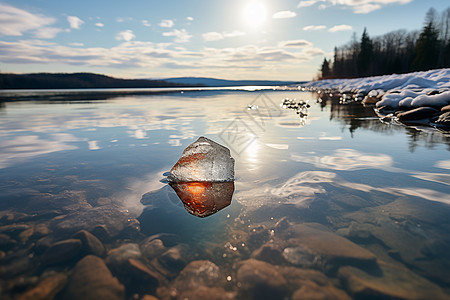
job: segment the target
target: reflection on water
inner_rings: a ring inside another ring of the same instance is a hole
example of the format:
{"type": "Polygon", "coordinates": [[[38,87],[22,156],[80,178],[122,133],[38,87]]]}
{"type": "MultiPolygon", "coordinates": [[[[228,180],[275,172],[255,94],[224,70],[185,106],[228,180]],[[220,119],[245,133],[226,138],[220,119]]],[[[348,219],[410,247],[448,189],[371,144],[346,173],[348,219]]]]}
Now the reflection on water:
{"type": "Polygon", "coordinates": [[[123,291],[119,299],[144,299],[152,295],[160,299],[346,299],[450,299],[450,202],[448,198],[450,183],[449,136],[382,122],[374,114],[372,108],[353,103],[343,105],[331,98],[314,103],[314,94],[289,91],[242,92],[205,92],[119,96],[98,101],[8,102],[2,105],[0,117],[0,298],[7,299],[38,297],[44,299],[84,298],[75,286],[82,286],[97,300],[101,290],[123,291]],[[235,182],[183,182],[167,184],[163,179],[184,148],[201,135],[226,143],[235,159],[235,182]],[[301,101],[310,105],[300,122],[296,107],[301,101]],[[101,278],[101,288],[94,282],[80,278],[101,278]],[[282,109],[285,98],[298,100],[284,104],[292,109],[282,109]]]}
{"type": "Polygon", "coordinates": [[[215,213],[230,205],[234,189],[234,182],[170,182],[170,185],[175,191],[183,203],[186,210],[193,215],[200,217],[206,217],[215,213]]]}

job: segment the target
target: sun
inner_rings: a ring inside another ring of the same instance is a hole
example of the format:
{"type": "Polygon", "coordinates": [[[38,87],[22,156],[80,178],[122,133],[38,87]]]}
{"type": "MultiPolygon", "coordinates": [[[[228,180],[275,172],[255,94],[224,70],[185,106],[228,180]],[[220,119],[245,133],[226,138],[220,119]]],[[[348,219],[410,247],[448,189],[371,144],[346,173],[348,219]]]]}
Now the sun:
{"type": "Polygon", "coordinates": [[[267,15],[267,10],[265,6],[260,2],[251,2],[244,7],[243,15],[245,23],[249,26],[255,28],[259,27],[265,22],[267,15]]]}

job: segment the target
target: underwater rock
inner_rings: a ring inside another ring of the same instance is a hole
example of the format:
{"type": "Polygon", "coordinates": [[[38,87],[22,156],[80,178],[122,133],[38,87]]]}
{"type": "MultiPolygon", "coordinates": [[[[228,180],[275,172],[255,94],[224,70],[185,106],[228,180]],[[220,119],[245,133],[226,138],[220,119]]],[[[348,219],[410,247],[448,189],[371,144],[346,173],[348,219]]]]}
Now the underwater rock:
{"type": "Polygon", "coordinates": [[[97,256],[102,257],[105,255],[105,249],[103,245],[100,240],[86,230],[81,230],[74,235],[73,238],[81,240],[82,244],[82,251],[87,254],[93,254],[97,256]]]}
{"type": "Polygon", "coordinates": [[[285,279],[275,266],[265,262],[253,259],[249,259],[241,262],[237,274],[237,279],[241,284],[242,299],[284,299],[288,292],[287,286],[287,282],[285,279]]]}
{"type": "Polygon", "coordinates": [[[319,300],[350,300],[351,298],[343,291],[336,288],[332,286],[328,286],[322,287],[316,285],[310,282],[304,284],[301,288],[294,293],[291,299],[294,300],[310,299],[319,300]]]}
{"type": "Polygon", "coordinates": [[[234,180],[234,160],[231,156],[229,149],[205,137],[200,137],[199,139],[187,147],[183,152],[180,159],[177,162],[172,168],[168,177],[169,181],[176,182],[205,181],[210,181],[221,182],[234,180]]]}
{"type": "Polygon", "coordinates": [[[44,279],[35,287],[27,291],[18,297],[17,300],[41,300],[52,299],[62,290],[65,285],[67,281],[67,275],[60,273],[53,275],[48,277],[44,279]]]}
{"type": "Polygon", "coordinates": [[[109,268],[115,273],[120,273],[120,272],[128,262],[130,258],[141,258],[141,252],[138,244],[134,243],[126,243],[117,248],[110,250],[105,261],[109,268]]]}
{"type": "Polygon", "coordinates": [[[77,257],[81,253],[82,243],[79,239],[69,239],[57,242],[52,245],[44,252],[42,256],[42,260],[47,264],[51,265],[52,264],[56,264],[66,262],[71,260],[77,257]]]}
{"type": "Polygon", "coordinates": [[[102,259],[96,256],[88,255],[78,262],[73,270],[69,283],[63,294],[62,299],[74,300],[79,299],[91,300],[104,299],[114,300],[125,299],[124,286],[115,277],[114,278],[102,259]]]}
{"type": "Polygon", "coordinates": [[[175,191],[183,203],[186,210],[191,214],[200,217],[207,217],[230,205],[234,189],[234,182],[178,182],[170,183],[170,185],[175,191]]]}
{"type": "Polygon", "coordinates": [[[376,256],[369,251],[346,239],[327,230],[323,225],[311,223],[309,226],[302,224],[297,225],[293,227],[295,238],[291,240],[296,242],[297,246],[284,251],[283,256],[295,262],[298,258],[302,263],[311,261],[308,259],[313,259],[313,265],[322,265],[325,269],[329,270],[341,265],[356,265],[368,267],[376,266],[376,256]]]}
{"type": "Polygon", "coordinates": [[[346,288],[354,298],[359,299],[440,299],[449,299],[449,295],[445,294],[441,288],[435,284],[405,268],[381,262],[379,264],[382,276],[369,274],[361,270],[354,267],[347,266],[339,268],[339,277],[346,288]]]}
{"type": "Polygon", "coordinates": [[[180,273],[175,280],[173,287],[178,290],[185,291],[195,289],[200,286],[215,287],[220,286],[224,278],[221,278],[220,270],[218,266],[210,261],[207,260],[191,261],[180,273]]]}

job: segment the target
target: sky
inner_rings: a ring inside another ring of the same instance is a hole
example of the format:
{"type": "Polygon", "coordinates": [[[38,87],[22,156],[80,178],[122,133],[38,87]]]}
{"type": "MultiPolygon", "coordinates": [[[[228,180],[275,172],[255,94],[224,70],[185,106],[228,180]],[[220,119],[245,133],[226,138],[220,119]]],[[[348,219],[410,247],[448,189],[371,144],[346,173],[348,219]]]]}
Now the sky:
{"type": "Polygon", "coordinates": [[[448,0],[274,0],[183,0],[130,0],[124,1],[102,0],[82,0],[72,1],[50,0],[0,0],[0,72],[8,73],[63,72],[90,72],[125,78],[213,77],[227,79],[310,80],[316,75],[325,56],[332,59],[334,47],[347,43],[355,32],[359,39],[365,27],[372,38],[397,29],[418,30],[422,28],[426,11],[432,6],[440,13],[449,6],[448,0]]]}

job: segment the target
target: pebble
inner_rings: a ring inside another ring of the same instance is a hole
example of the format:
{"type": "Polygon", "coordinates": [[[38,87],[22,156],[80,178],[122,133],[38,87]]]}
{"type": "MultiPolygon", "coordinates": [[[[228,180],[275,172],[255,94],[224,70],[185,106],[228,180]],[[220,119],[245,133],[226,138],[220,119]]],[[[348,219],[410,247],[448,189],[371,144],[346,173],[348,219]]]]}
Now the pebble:
{"type": "Polygon", "coordinates": [[[110,250],[105,261],[109,268],[116,274],[120,274],[123,270],[123,268],[127,265],[130,258],[139,259],[141,256],[141,252],[138,244],[134,243],[126,243],[117,248],[110,250]]]}
{"type": "Polygon", "coordinates": [[[169,249],[162,254],[158,259],[154,260],[154,265],[157,269],[160,272],[164,275],[169,278],[174,277],[184,268],[187,262],[186,259],[187,250],[185,246],[181,244],[176,246],[169,249]]]}
{"type": "Polygon", "coordinates": [[[288,295],[287,282],[280,272],[276,268],[275,266],[265,262],[253,259],[249,259],[241,262],[237,273],[237,280],[241,285],[240,294],[241,292],[241,298],[246,299],[283,299],[288,295]]]}
{"type": "Polygon", "coordinates": [[[357,268],[349,266],[341,267],[339,270],[338,275],[346,288],[353,297],[359,299],[375,298],[380,299],[409,299],[413,300],[420,299],[449,299],[449,296],[445,294],[441,288],[422,277],[403,267],[392,265],[382,262],[379,263],[382,276],[376,275],[371,275],[357,268]]]}
{"type": "Polygon", "coordinates": [[[60,273],[48,277],[43,279],[38,285],[31,289],[27,291],[18,297],[17,296],[17,300],[42,300],[53,299],[63,288],[67,282],[67,275],[60,273]]]}
{"type": "Polygon", "coordinates": [[[83,299],[84,300],[96,300],[100,299],[117,300],[121,300],[125,299],[125,291],[124,287],[111,273],[102,259],[93,255],[88,255],[78,262],[74,268],[67,287],[64,291],[62,299],[73,300],[83,299]]]}
{"type": "Polygon", "coordinates": [[[82,242],[78,239],[68,239],[66,240],[60,241],[53,244],[43,253],[42,258],[43,262],[48,265],[62,263],[67,262],[74,259],[81,254],[82,242]]]}
{"type": "Polygon", "coordinates": [[[221,277],[220,269],[217,265],[210,261],[206,260],[191,261],[180,273],[177,277],[174,282],[174,287],[178,290],[189,290],[194,289],[200,286],[213,287],[217,287],[224,284],[224,278],[221,277]]]}
{"type": "Polygon", "coordinates": [[[165,252],[167,250],[163,243],[160,239],[154,239],[150,240],[146,239],[140,245],[140,246],[143,256],[150,260],[157,257],[161,254],[165,252]]]}
{"type": "Polygon", "coordinates": [[[78,239],[81,240],[82,244],[82,251],[86,254],[92,254],[100,257],[104,257],[105,255],[105,249],[103,245],[100,240],[86,230],[82,230],[74,234],[72,238],[78,239]]]}
{"type": "Polygon", "coordinates": [[[284,261],[281,249],[276,245],[271,243],[268,243],[263,245],[252,253],[251,257],[256,259],[268,262],[272,264],[280,264],[284,261]]]}
{"type": "MultiPolygon", "coordinates": [[[[290,241],[298,244],[288,252],[293,255],[296,254],[303,256],[303,259],[316,259],[310,263],[317,265],[319,263],[325,270],[329,271],[333,270],[337,267],[345,264],[362,266],[363,267],[371,267],[376,266],[376,258],[374,254],[349,240],[331,232],[323,225],[315,223],[311,223],[307,225],[301,224],[292,227],[296,238],[290,241]],[[316,261],[319,257],[322,261],[316,261]]],[[[286,258],[286,248],[283,255],[286,258]]]]}

